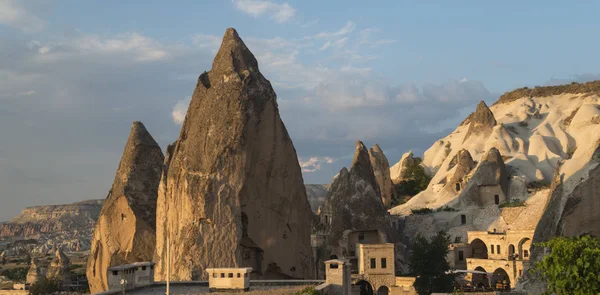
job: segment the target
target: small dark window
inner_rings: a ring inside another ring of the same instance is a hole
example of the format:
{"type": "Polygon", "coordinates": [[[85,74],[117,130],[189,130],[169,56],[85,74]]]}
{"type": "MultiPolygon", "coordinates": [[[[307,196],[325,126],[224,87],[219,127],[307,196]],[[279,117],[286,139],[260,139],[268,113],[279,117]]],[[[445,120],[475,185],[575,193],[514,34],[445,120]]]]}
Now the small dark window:
{"type": "Polygon", "coordinates": [[[519,277],[523,276],[522,275],[522,270],[519,270],[519,277]]]}
{"type": "Polygon", "coordinates": [[[339,267],[337,263],[334,263],[330,264],[330,269],[337,269],[339,267]]]}
{"type": "Polygon", "coordinates": [[[146,266],[142,266],[142,270],[144,271],[148,268],[146,266]]]}
{"type": "Polygon", "coordinates": [[[461,241],[461,237],[455,237],[455,239],[454,243],[460,243],[461,241]]]}
{"type": "Polygon", "coordinates": [[[229,273],[228,276],[228,278],[233,278],[233,273],[229,273]]]}
{"type": "Polygon", "coordinates": [[[494,195],[495,204],[499,204],[500,202],[499,195],[494,195]]]}
{"type": "Polygon", "coordinates": [[[491,253],[494,254],[495,247],[493,246],[495,245],[491,245],[491,253]]]}
{"type": "Polygon", "coordinates": [[[501,254],[500,245],[497,245],[497,254],[501,254]]]}
{"type": "Polygon", "coordinates": [[[529,257],[529,254],[528,250],[524,250],[524,257],[529,257]]]}
{"type": "Polygon", "coordinates": [[[466,224],[466,215],[462,214],[461,217],[461,224],[466,224]]]}
{"type": "Polygon", "coordinates": [[[225,278],[225,273],[221,273],[221,278],[225,278]]]}
{"type": "Polygon", "coordinates": [[[455,188],[456,186],[456,191],[459,192],[461,188],[460,185],[460,183],[456,183],[455,188]]]}
{"type": "Polygon", "coordinates": [[[239,273],[237,273],[237,278],[240,278],[241,276],[241,274],[239,273]]]}
{"type": "Polygon", "coordinates": [[[464,253],[463,251],[459,251],[458,254],[458,259],[459,261],[463,261],[464,259],[464,253]]]}
{"type": "Polygon", "coordinates": [[[151,264],[150,269],[153,270],[154,268],[153,264],[152,266],[151,264]]]}
{"type": "Polygon", "coordinates": [[[213,278],[216,278],[217,276],[216,272],[215,274],[214,272],[212,275],[213,278]]]}
{"type": "Polygon", "coordinates": [[[364,232],[360,232],[359,235],[358,239],[359,241],[363,241],[365,237],[364,234],[364,232]]]}
{"type": "Polygon", "coordinates": [[[112,271],[112,275],[115,276],[119,275],[118,274],[118,271],[112,271]]]}
{"type": "Polygon", "coordinates": [[[381,268],[387,268],[387,263],[386,258],[381,258],[381,268]]]}
{"type": "Polygon", "coordinates": [[[376,260],[375,258],[371,258],[370,261],[370,268],[374,269],[375,267],[376,269],[376,260]]]}

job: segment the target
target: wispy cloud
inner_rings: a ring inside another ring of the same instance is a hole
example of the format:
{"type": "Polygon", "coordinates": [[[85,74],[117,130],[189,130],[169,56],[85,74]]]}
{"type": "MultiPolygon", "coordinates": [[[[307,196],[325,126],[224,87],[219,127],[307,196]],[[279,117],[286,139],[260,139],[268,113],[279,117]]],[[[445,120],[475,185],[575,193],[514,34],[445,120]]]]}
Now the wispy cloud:
{"type": "Polygon", "coordinates": [[[323,32],[319,33],[314,37],[319,38],[327,38],[338,37],[346,35],[354,31],[354,30],[356,26],[353,22],[349,21],[340,30],[333,32],[323,32]]]}
{"type": "Polygon", "coordinates": [[[295,9],[287,3],[275,3],[270,1],[262,0],[233,0],[234,7],[239,10],[254,17],[260,17],[264,15],[267,15],[278,23],[283,23],[293,19],[296,13],[295,9]]]}
{"type": "Polygon", "coordinates": [[[29,33],[36,32],[42,30],[45,26],[45,22],[41,19],[21,6],[22,3],[20,1],[12,0],[2,0],[0,3],[0,23],[11,27],[16,28],[29,33]]]}
{"type": "Polygon", "coordinates": [[[188,107],[191,100],[191,97],[186,98],[186,99],[178,101],[173,108],[171,114],[173,122],[180,125],[184,122],[188,107]]]}
{"type": "Polygon", "coordinates": [[[310,157],[310,158],[304,161],[300,159],[299,160],[300,165],[302,169],[302,172],[308,173],[315,172],[321,169],[321,165],[326,164],[331,164],[335,162],[335,159],[330,157],[310,157]]]}
{"type": "Polygon", "coordinates": [[[36,91],[34,90],[30,90],[28,91],[22,92],[17,95],[19,96],[30,96],[36,94],[36,91]]]}

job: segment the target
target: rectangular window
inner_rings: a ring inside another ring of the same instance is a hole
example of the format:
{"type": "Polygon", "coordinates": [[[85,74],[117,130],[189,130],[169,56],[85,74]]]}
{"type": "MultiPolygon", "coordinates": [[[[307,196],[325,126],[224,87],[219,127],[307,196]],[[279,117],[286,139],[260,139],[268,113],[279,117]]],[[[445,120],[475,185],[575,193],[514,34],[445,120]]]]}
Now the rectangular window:
{"type": "Polygon", "coordinates": [[[385,268],[383,269],[387,268],[387,263],[386,258],[381,258],[381,268],[385,268]]]}
{"type": "Polygon", "coordinates": [[[461,237],[455,237],[455,238],[454,242],[456,243],[460,243],[461,241],[461,237]]]}
{"type": "Polygon", "coordinates": [[[215,278],[217,277],[217,274],[215,273],[213,273],[212,277],[215,278]]]}
{"type": "Polygon", "coordinates": [[[466,224],[466,215],[462,214],[461,217],[461,224],[466,224]]]}
{"type": "Polygon", "coordinates": [[[500,202],[499,195],[494,195],[495,204],[499,204],[500,202]]]}
{"type": "Polygon", "coordinates": [[[146,266],[142,266],[142,270],[144,271],[148,268],[146,266]]]}
{"type": "Polygon", "coordinates": [[[463,261],[464,259],[464,253],[463,251],[459,251],[458,256],[459,256],[458,259],[459,261],[463,261]]]}
{"type": "Polygon", "coordinates": [[[233,278],[233,273],[229,273],[228,276],[228,278],[233,278]]]}
{"type": "Polygon", "coordinates": [[[375,269],[376,267],[376,260],[375,258],[371,258],[370,261],[370,268],[375,269]]]}
{"type": "Polygon", "coordinates": [[[225,273],[221,273],[221,277],[220,275],[221,278],[225,278],[225,273]]]}
{"type": "Polygon", "coordinates": [[[112,271],[112,275],[115,276],[119,275],[118,274],[118,271],[112,271]]]}
{"type": "Polygon", "coordinates": [[[501,254],[500,245],[497,245],[497,254],[501,254]]]}
{"type": "Polygon", "coordinates": [[[524,257],[528,257],[529,255],[529,254],[528,250],[524,250],[524,257]]]}
{"type": "Polygon", "coordinates": [[[365,236],[364,237],[364,232],[360,232],[359,235],[358,239],[359,241],[363,241],[365,236]]]}
{"type": "Polygon", "coordinates": [[[337,263],[333,263],[331,264],[330,265],[330,269],[337,269],[338,268],[338,264],[337,263]]]}
{"type": "Polygon", "coordinates": [[[491,253],[494,254],[495,247],[493,246],[495,245],[491,245],[491,253]]]}
{"type": "Polygon", "coordinates": [[[241,274],[239,273],[237,273],[237,278],[240,278],[241,276],[241,274]]]}

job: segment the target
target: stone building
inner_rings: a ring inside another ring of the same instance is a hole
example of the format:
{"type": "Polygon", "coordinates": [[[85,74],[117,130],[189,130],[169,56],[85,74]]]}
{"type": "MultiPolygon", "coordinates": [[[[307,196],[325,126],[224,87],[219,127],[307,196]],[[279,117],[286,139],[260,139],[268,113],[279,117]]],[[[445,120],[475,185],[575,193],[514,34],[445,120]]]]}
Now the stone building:
{"type": "Polygon", "coordinates": [[[249,275],[253,268],[207,268],[209,288],[210,291],[248,291],[250,286],[250,279],[249,275]]]}
{"type": "Polygon", "coordinates": [[[447,258],[452,268],[473,271],[484,272],[474,274],[470,273],[464,278],[471,282],[473,286],[477,286],[481,284],[495,288],[514,287],[523,273],[529,266],[529,262],[531,242],[534,230],[511,230],[501,232],[491,231],[471,231],[467,232],[467,241],[464,243],[457,243],[451,244],[449,253],[447,258]],[[482,273],[487,273],[487,276],[482,273]]]}
{"type": "Polygon", "coordinates": [[[118,290],[122,289],[122,283],[125,284],[125,289],[131,289],[154,283],[154,262],[138,262],[136,263],[128,264],[111,267],[107,269],[108,286],[108,290],[118,290]]]}

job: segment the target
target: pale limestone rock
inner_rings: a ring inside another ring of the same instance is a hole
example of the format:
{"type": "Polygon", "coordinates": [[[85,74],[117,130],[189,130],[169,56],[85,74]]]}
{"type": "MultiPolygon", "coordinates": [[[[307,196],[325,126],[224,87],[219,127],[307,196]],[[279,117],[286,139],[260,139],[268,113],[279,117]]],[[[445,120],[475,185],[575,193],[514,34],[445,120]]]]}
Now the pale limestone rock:
{"type": "Polygon", "coordinates": [[[34,284],[41,280],[42,280],[43,276],[41,268],[38,266],[38,262],[34,259],[32,259],[31,262],[26,278],[26,283],[29,284],[34,284]]]}
{"type": "Polygon", "coordinates": [[[408,166],[413,165],[415,161],[412,151],[407,151],[409,152],[404,153],[401,158],[399,162],[398,162],[390,168],[390,177],[395,185],[396,184],[397,184],[404,180],[404,175],[406,170],[408,166]]]}
{"type": "Polygon", "coordinates": [[[156,211],[157,191],[164,159],[161,149],[141,122],[134,122],[111,189],[103,205],[94,233],[86,272],[91,292],[95,293],[107,290],[107,268],[118,265],[152,260],[155,246],[156,211]]]}
{"type": "Polygon", "coordinates": [[[51,262],[49,267],[47,271],[46,277],[50,280],[56,280],[60,282],[64,285],[68,285],[71,284],[70,265],[70,261],[68,257],[64,254],[61,248],[56,251],[55,256],[51,262]]]}
{"type": "Polygon", "coordinates": [[[369,150],[369,154],[375,177],[381,193],[381,197],[385,208],[389,208],[392,200],[395,196],[394,186],[390,177],[390,170],[389,163],[385,155],[379,146],[376,144],[371,148],[369,150]]]}
{"type": "Polygon", "coordinates": [[[179,137],[168,153],[160,186],[157,210],[157,234],[155,280],[165,280],[167,273],[167,242],[171,252],[171,279],[182,281],[207,279],[206,268],[249,266],[253,268],[253,277],[272,278],[310,278],[313,274],[312,251],[310,241],[311,224],[313,216],[307,198],[300,167],[293,144],[279,115],[276,96],[269,81],[260,73],[257,61],[233,28],[226,31],[211,70],[200,75],[179,137]]]}

